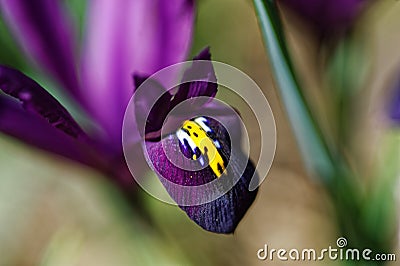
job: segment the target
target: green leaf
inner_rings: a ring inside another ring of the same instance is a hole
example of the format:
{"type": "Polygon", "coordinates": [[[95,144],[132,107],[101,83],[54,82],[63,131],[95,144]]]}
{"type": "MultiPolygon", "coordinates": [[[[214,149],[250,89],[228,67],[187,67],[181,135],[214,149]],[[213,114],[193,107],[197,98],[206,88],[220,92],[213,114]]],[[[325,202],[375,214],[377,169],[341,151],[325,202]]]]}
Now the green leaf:
{"type": "Polygon", "coordinates": [[[276,5],[275,1],[271,0],[253,0],[258,17],[260,28],[263,36],[265,47],[271,63],[276,84],[280,94],[298,143],[301,152],[307,168],[311,173],[316,175],[325,182],[330,182],[335,176],[335,168],[331,153],[321,133],[320,129],[317,125],[304,98],[301,88],[296,78],[295,74],[285,40],[282,25],[276,5]]]}
{"type": "Polygon", "coordinates": [[[346,149],[351,141],[352,130],[357,122],[357,116],[354,116],[354,102],[359,99],[359,95],[366,84],[367,76],[370,72],[372,64],[371,56],[368,56],[370,42],[366,42],[364,34],[351,33],[351,35],[347,35],[339,41],[332,54],[328,57],[327,68],[324,74],[327,82],[328,82],[332,100],[336,106],[337,122],[337,145],[346,149]]]}
{"type": "Polygon", "coordinates": [[[364,222],[365,231],[370,240],[371,244],[382,252],[389,252],[393,246],[393,235],[395,235],[397,226],[397,212],[395,196],[396,196],[398,187],[397,185],[400,180],[400,169],[399,165],[400,159],[400,130],[392,130],[385,133],[382,139],[382,143],[375,157],[376,171],[373,176],[374,177],[364,200],[362,217],[364,222]]]}

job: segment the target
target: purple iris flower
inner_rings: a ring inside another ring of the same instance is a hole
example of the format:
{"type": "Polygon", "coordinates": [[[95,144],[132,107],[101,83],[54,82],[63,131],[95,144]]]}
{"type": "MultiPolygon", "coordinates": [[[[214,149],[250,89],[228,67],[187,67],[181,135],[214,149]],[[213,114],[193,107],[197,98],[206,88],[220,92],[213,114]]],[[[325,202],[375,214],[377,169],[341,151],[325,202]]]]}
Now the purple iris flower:
{"type": "Polygon", "coordinates": [[[126,106],[133,93],[132,73],[142,73],[151,74],[166,66],[185,60],[190,47],[194,18],[194,2],[190,0],[174,0],[170,1],[148,0],[125,1],[121,0],[97,0],[88,2],[85,32],[82,43],[78,42],[77,30],[74,26],[75,21],[64,5],[64,1],[56,0],[39,0],[35,1],[17,0],[0,0],[1,13],[18,42],[31,60],[60,84],[62,88],[89,117],[95,126],[87,124],[82,124],[85,131],[78,125],[64,107],[41,86],[20,72],[4,66],[0,67],[0,86],[4,93],[22,102],[23,108],[16,101],[0,94],[0,130],[37,147],[94,167],[110,175],[121,188],[131,190],[132,180],[123,158],[121,136],[123,117],[126,106]]]}
{"type": "Polygon", "coordinates": [[[322,36],[329,36],[345,30],[352,25],[362,9],[369,0],[279,0],[279,2],[283,4],[301,16],[322,36]]]}
{"type": "MultiPolygon", "coordinates": [[[[251,161],[239,149],[231,149],[233,138],[237,141],[241,135],[241,131],[237,117],[218,104],[204,99],[213,98],[217,93],[217,82],[212,63],[203,64],[211,60],[211,55],[207,47],[199,55],[194,58],[192,66],[184,72],[182,80],[196,80],[191,82],[184,82],[176,88],[168,90],[156,81],[148,82],[142,90],[149,91],[155,91],[157,95],[161,95],[153,106],[153,101],[148,101],[149,97],[137,95],[134,100],[135,105],[136,121],[144,121],[137,124],[145,124],[145,130],[142,134],[145,140],[145,148],[154,171],[159,175],[160,180],[170,195],[187,214],[194,221],[206,230],[219,233],[232,233],[256,197],[257,190],[249,191],[250,182],[259,178],[251,161]],[[191,104],[172,120],[178,120],[167,135],[161,135],[161,129],[169,112],[181,103],[187,100],[191,104]],[[204,145],[211,150],[213,147],[221,159],[217,164],[215,158],[209,160],[205,153],[200,152],[200,145],[194,144],[197,138],[201,144],[209,140],[211,145],[204,145]],[[202,186],[218,179],[222,181],[210,186],[205,190],[200,189],[189,192],[180,187],[202,186]],[[208,202],[199,204],[206,198],[216,192],[224,191],[220,196],[208,202]],[[168,154],[172,154],[177,162],[181,161],[185,167],[176,167],[172,161],[168,158],[168,154]],[[212,117],[196,116],[197,111],[205,109],[212,117]],[[222,122],[230,126],[232,133],[227,131],[222,122]],[[197,60],[202,60],[202,64],[196,64],[197,60]],[[181,127],[182,123],[188,123],[187,126],[181,127]],[[190,160],[184,160],[185,156],[190,160]],[[213,162],[216,167],[212,168],[213,162]],[[194,149],[192,145],[197,145],[194,149]]],[[[135,84],[138,89],[148,77],[135,75],[135,84]]]]}
{"type": "MultiPolygon", "coordinates": [[[[70,14],[66,11],[62,1],[54,0],[0,0],[1,12],[19,43],[30,58],[53,78],[71,97],[80,108],[91,120],[92,124],[78,124],[64,106],[39,84],[18,70],[0,64],[0,131],[41,149],[63,156],[95,168],[103,172],[127,194],[132,194],[133,180],[124,160],[122,148],[122,126],[125,109],[136,88],[150,75],[167,66],[184,60],[189,50],[194,17],[194,0],[137,0],[133,1],[111,0],[89,1],[86,30],[83,43],[79,43],[70,14]]],[[[168,163],[165,154],[160,145],[166,143],[167,149],[176,149],[177,145],[168,142],[177,138],[176,134],[164,136],[157,135],[167,112],[182,101],[202,96],[214,97],[217,92],[214,70],[211,65],[198,74],[205,80],[183,84],[174,92],[165,90],[164,94],[154,106],[146,123],[146,149],[158,172],[177,184],[199,185],[219,177],[209,167],[196,171],[188,172],[168,163]],[[189,176],[192,183],[187,183],[189,176]]],[[[232,233],[255,198],[256,191],[249,192],[247,188],[255,170],[251,162],[240,155],[230,154],[230,140],[223,127],[211,118],[208,122],[214,133],[213,138],[219,141],[219,148],[225,159],[245,163],[246,169],[235,186],[227,193],[214,201],[194,206],[180,206],[190,218],[206,230],[222,233],[232,233]]],[[[207,48],[194,59],[212,60],[207,48]]],[[[145,96],[137,102],[138,110],[146,107],[148,103],[145,96]]],[[[168,191],[175,200],[180,195],[166,187],[168,191]]],[[[212,108],[203,102],[198,108],[212,108]]],[[[225,117],[226,121],[231,121],[232,117],[225,117]]],[[[191,75],[190,70],[184,74],[191,75]]]]}

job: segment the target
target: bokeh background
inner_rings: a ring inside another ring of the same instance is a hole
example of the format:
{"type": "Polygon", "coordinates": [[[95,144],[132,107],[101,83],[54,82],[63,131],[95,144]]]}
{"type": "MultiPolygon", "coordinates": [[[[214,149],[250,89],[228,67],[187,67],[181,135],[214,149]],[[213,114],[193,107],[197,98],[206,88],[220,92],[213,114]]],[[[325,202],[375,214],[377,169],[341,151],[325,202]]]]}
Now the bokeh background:
{"type": "MultiPolygon", "coordinates": [[[[0,265],[85,265],[288,265],[305,265],[301,262],[259,261],[255,253],[266,244],[275,248],[324,248],[335,243],[339,235],[332,203],[323,186],[307,175],[289,124],[273,82],[251,0],[198,0],[198,5],[192,56],[205,46],[210,45],[213,59],[233,65],[246,73],[257,82],[268,99],[275,117],[277,129],[277,147],[275,159],[267,179],[261,186],[256,200],[233,235],[219,235],[204,231],[187,218],[186,214],[177,207],[162,203],[141,191],[139,197],[144,204],[143,211],[132,210],[121,194],[104,176],[91,169],[30,147],[5,135],[0,135],[0,265]]],[[[365,52],[356,67],[370,66],[367,80],[358,94],[359,119],[354,128],[354,142],[355,158],[368,165],[381,144],[380,140],[385,123],[381,118],[392,85],[400,72],[400,37],[398,28],[400,24],[400,4],[393,0],[383,0],[364,12],[356,26],[360,41],[365,52]]],[[[330,103],[326,97],[326,77],[320,75],[320,46],[310,30],[288,10],[283,10],[290,48],[303,86],[317,113],[330,103]]],[[[21,68],[44,83],[52,83],[22,62],[17,62],[21,68]]],[[[71,8],[78,11],[74,14],[83,21],[84,4],[71,0],[71,8]]],[[[329,115],[322,111],[318,117],[327,132],[330,125],[329,115]]],[[[10,53],[6,59],[3,54],[2,63],[19,58],[10,53]]],[[[257,130],[249,126],[250,138],[257,135],[257,130]]],[[[9,35],[2,26],[1,37],[9,35]]],[[[321,262],[307,262],[307,265],[321,265],[321,262]]],[[[336,262],[326,261],[326,265],[336,265],[336,262]]]]}

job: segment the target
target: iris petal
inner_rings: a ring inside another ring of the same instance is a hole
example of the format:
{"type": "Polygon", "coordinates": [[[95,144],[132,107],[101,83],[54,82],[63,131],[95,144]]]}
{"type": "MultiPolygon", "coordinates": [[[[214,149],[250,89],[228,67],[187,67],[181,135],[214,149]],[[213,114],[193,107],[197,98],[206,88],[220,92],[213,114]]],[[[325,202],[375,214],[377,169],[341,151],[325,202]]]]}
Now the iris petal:
{"type": "Polygon", "coordinates": [[[104,172],[119,186],[126,192],[132,193],[132,179],[126,166],[122,160],[122,154],[116,153],[114,147],[110,146],[106,143],[100,142],[86,135],[85,133],[69,113],[58,101],[36,82],[19,71],[0,65],[0,131],[17,138],[35,147],[60,155],[89,166],[104,172]]]}
{"type": "MultiPolygon", "coordinates": [[[[202,98],[197,98],[202,96],[212,98],[216,95],[218,86],[211,59],[209,48],[204,48],[193,60],[192,66],[185,71],[183,76],[182,81],[190,80],[190,82],[185,82],[181,84],[175,94],[171,94],[172,90],[167,91],[162,85],[155,80],[150,80],[146,83],[147,77],[142,75],[134,74],[134,83],[136,89],[143,84],[144,87],[142,89],[145,93],[136,94],[134,98],[135,102],[135,112],[138,125],[144,125],[144,121],[146,121],[145,125],[147,138],[145,139],[159,140],[160,136],[160,130],[169,112],[180,103],[188,99],[192,99],[191,106],[191,110],[194,114],[198,108],[202,108],[207,102],[202,98]],[[209,64],[196,64],[197,60],[209,61],[209,64]],[[149,114],[148,118],[143,116],[149,114]],[[161,98],[157,99],[160,94],[161,98]]],[[[189,116],[191,114],[184,114],[189,116]]]]}
{"type": "Polygon", "coordinates": [[[87,139],[87,136],[84,132],[68,112],[58,101],[36,82],[17,70],[3,66],[0,66],[0,89],[6,94],[20,101],[24,109],[33,114],[39,115],[55,128],[59,129],[68,135],[76,139],[87,139]]]}
{"type": "Polygon", "coordinates": [[[38,0],[34,1],[18,0],[0,0],[1,11],[20,44],[35,62],[56,77],[75,98],[80,100],[81,96],[77,80],[75,69],[75,35],[72,28],[72,24],[63,8],[61,1],[57,0],[38,0]]]}
{"type": "MultiPolygon", "coordinates": [[[[226,168],[227,177],[223,174],[219,177],[216,171],[211,168],[212,163],[200,170],[190,170],[196,165],[188,165],[191,164],[201,165],[200,159],[190,161],[184,160],[185,155],[180,152],[182,144],[176,134],[171,134],[159,142],[147,142],[146,147],[148,155],[148,159],[171,197],[177,202],[182,202],[182,197],[191,197],[185,202],[203,202],[203,199],[208,198],[210,191],[198,190],[194,193],[188,194],[184,192],[184,186],[198,186],[206,184],[220,178],[230,178],[231,182],[238,181],[228,191],[217,198],[209,202],[200,204],[185,205],[179,204],[180,208],[185,211],[189,218],[206,230],[219,233],[232,233],[235,229],[256,197],[257,190],[249,192],[248,187],[252,178],[255,173],[255,169],[251,161],[246,158],[240,153],[231,153],[231,146],[229,136],[226,130],[220,123],[213,119],[207,118],[208,123],[220,145],[219,151],[229,162],[230,167],[226,168]],[[168,159],[171,155],[179,162],[183,162],[186,166],[183,168],[177,166],[168,159]],[[178,189],[175,184],[183,186],[178,189]],[[244,168],[244,172],[240,171],[244,168]]],[[[217,183],[215,190],[223,190],[225,186],[217,183]]]]}
{"type": "MultiPolygon", "coordinates": [[[[134,100],[135,110],[137,123],[140,125],[145,125],[145,130],[150,136],[146,138],[152,138],[153,135],[158,140],[160,135],[158,131],[160,130],[170,110],[170,104],[172,96],[169,92],[164,89],[162,85],[155,80],[152,79],[147,81],[144,86],[148,86],[144,88],[145,94],[141,97],[135,97],[134,100]],[[143,116],[148,113],[149,114],[147,118],[143,116]],[[161,96],[158,98],[159,94],[161,96]],[[157,133],[159,134],[152,134],[157,133]]],[[[137,88],[148,78],[137,75],[134,75],[134,80],[136,88],[137,88]]],[[[145,132],[139,132],[144,136],[145,132]]]]}
{"type": "Polygon", "coordinates": [[[217,92],[217,80],[215,75],[213,66],[211,60],[211,55],[208,47],[203,50],[193,59],[193,63],[192,67],[185,71],[184,75],[182,80],[197,80],[192,82],[186,82],[181,84],[172,102],[172,106],[175,106],[181,102],[185,100],[190,99],[196,97],[203,96],[214,97],[217,92]],[[209,64],[197,64],[196,61],[199,60],[210,61],[209,64]]]}
{"type": "Polygon", "coordinates": [[[125,109],[132,95],[132,86],[130,77],[132,73],[143,73],[150,75],[165,67],[182,61],[186,58],[191,42],[194,14],[194,4],[192,0],[171,0],[167,1],[155,0],[138,0],[134,1],[116,0],[98,0],[90,1],[87,30],[83,62],[83,80],[88,103],[95,116],[109,134],[109,140],[120,145],[122,122],[125,109]]]}
{"type": "Polygon", "coordinates": [[[77,140],[64,133],[64,132],[54,127],[45,120],[38,116],[25,111],[18,102],[4,95],[0,95],[0,132],[9,135],[37,148],[53,153],[95,168],[101,165],[96,157],[98,153],[92,152],[92,147],[90,143],[77,140]]]}
{"type": "Polygon", "coordinates": [[[10,135],[38,148],[54,153],[93,167],[98,168],[104,164],[104,159],[102,159],[99,152],[102,148],[101,144],[93,142],[84,132],[64,107],[44,89],[37,83],[19,71],[4,66],[0,66],[0,89],[4,94],[0,93],[0,131],[6,134],[10,135]]]}

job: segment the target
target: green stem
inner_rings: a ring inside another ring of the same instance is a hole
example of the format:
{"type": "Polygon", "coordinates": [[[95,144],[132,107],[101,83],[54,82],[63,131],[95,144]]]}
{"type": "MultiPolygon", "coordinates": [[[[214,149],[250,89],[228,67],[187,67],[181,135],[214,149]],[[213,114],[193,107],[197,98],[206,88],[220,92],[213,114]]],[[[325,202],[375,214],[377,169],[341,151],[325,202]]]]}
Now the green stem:
{"type": "Polygon", "coordinates": [[[283,29],[275,1],[271,0],[254,0],[254,3],[265,45],[272,67],[275,80],[291,124],[306,166],[311,173],[321,178],[326,183],[330,183],[336,174],[335,166],[333,157],[324,139],[320,129],[317,125],[313,116],[306,102],[300,86],[295,76],[283,33],[283,29]]]}

